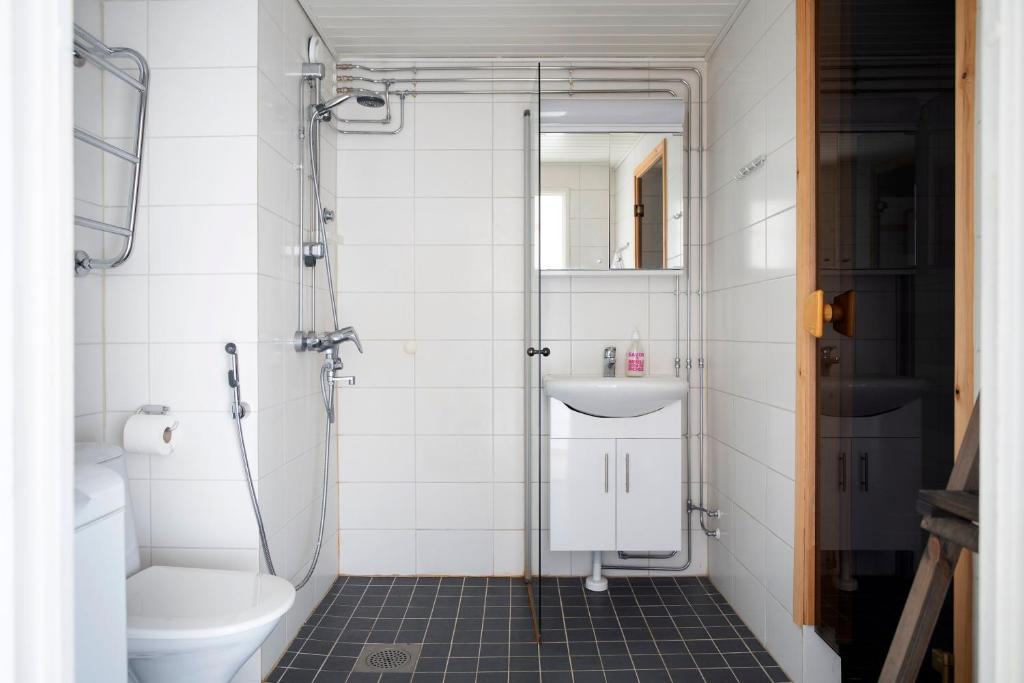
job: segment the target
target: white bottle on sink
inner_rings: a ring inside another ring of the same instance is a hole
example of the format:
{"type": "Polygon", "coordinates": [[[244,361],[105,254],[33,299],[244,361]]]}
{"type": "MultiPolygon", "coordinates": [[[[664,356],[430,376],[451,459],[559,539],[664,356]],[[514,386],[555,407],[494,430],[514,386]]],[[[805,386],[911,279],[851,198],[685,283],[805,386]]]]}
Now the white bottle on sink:
{"type": "Polygon", "coordinates": [[[646,375],[646,353],[640,341],[640,337],[638,331],[634,330],[632,337],[632,341],[628,350],[627,357],[626,376],[631,377],[640,377],[646,375]]]}

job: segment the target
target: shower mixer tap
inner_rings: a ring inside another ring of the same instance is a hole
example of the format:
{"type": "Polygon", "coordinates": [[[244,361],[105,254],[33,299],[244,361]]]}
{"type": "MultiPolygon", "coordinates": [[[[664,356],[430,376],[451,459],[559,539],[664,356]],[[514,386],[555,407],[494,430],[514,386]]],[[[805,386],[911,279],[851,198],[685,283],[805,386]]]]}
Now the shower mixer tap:
{"type": "Polygon", "coordinates": [[[348,326],[343,328],[319,334],[311,332],[307,333],[297,332],[295,339],[296,349],[300,351],[313,350],[324,353],[330,353],[332,357],[339,345],[345,342],[353,342],[360,353],[364,353],[361,341],[354,327],[348,326]]]}

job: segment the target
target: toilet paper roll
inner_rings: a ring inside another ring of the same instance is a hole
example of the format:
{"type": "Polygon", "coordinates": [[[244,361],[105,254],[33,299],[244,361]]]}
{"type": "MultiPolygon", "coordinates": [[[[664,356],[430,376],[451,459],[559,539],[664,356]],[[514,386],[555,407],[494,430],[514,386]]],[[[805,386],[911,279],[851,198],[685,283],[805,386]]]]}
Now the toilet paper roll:
{"type": "Polygon", "coordinates": [[[177,419],[171,414],[160,415],[140,414],[134,414],[127,420],[123,434],[124,451],[135,453],[155,455],[168,455],[174,452],[174,432],[178,425],[177,419]]]}

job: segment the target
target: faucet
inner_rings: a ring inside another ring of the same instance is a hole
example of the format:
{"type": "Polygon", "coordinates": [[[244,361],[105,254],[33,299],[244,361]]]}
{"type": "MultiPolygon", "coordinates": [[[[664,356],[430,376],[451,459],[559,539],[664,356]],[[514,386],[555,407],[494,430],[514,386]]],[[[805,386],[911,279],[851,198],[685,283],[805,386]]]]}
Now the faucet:
{"type": "Polygon", "coordinates": [[[353,342],[360,353],[363,353],[363,347],[360,339],[354,327],[349,326],[320,334],[311,333],[305,334],[301,333],[296,333],[295,344],[297,350],[314,350],[322,353],[330,351],[335,351],[340,344],[349,341],[353,342]]]}
{"type": "Polygon", "coordinates": [[[616,355],[616,347],[612,346],[609,346],[604,348],[603,357],[603,377],[615,377],[616,355]]]}

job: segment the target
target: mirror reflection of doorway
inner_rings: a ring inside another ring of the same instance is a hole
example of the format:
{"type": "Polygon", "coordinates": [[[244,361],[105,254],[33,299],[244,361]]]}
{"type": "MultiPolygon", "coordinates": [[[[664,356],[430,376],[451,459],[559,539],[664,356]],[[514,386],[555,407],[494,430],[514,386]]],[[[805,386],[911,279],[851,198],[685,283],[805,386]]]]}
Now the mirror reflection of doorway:
{"type": "MultiPolygon", "coordinates": [[[[955,1],[892,0],[872,14],[855,0],[817,0],[815,27],[815,287],[823,301],[832,302],[830,325],[823,326],[815,347],[816,409],[816,600],[814,622],[818,634],[841,655],[843,681],[877,680],[926,541],[915,505],[919,489],[944,488],[953,460],[954,297],[955,287],[954,163],[955,1]],[[841,328],[834,314],[838,310],[857,327],[841,328]]],[[[936,660],[950,662],[953,645],[952,599],[947,599],[930,645],[936,660]]],[[[950,673],[925,665],[918,680],[939,681],[950,673]]]]}
{"type": "Polygon", "coordinates": [[[634,267],[638,269],[657,269],[665,267],[665,255],[664,246],[666,242],[667,224],[667,178],[666,157],[667,141],[663,139],[634,171],[634,267]]]}

